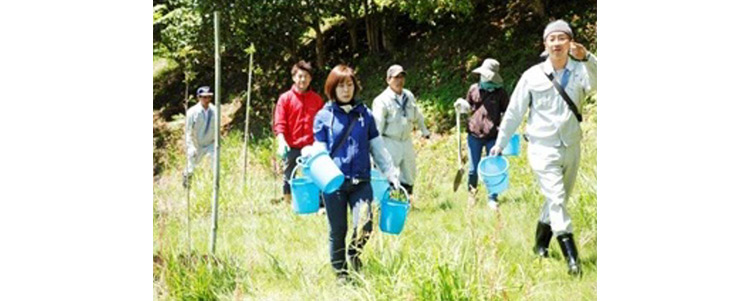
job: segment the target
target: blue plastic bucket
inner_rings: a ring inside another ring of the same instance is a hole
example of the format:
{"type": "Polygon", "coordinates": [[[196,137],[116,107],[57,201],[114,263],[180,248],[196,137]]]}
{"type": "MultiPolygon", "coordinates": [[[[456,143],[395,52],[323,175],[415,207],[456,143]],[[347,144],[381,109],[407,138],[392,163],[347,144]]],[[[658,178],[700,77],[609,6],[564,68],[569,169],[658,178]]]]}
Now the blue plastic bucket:
{"type": "Polygon", "coordinates": [[[374,201],[379,202],[386,198],[385,194],[387,193],[389,186],[388,180],[383,176],[381,172],[374,168],[371,168],[371,177],[370,181],[373,193],[373,197],[374,201]]]}
{"type": "Polygon", "coordinates": [[[304,164],[305,171],[310,177],[317,187],[325,193],[328,194],[332,193],[338,189],[343,184],[345,177],[329,156],[328,151],[322,151],[310,156],[307,160],[303,159],[297,162],[304,164]]]}
{"type": "Polygon", "coordinates": [[[508,188],[509,179],[508,171],[509,163],[507,159],[501,156],[489,156],[480,160],[478,167],[478,173],[487,187],[488,192],[491,194],[499,194],[508,188]]]}
{"type": "Polygon", "coordinates": [[[297,168],[303,165],[298,164],[293,170],[291,176],[293,178],[288,181],[291,189],[292,199],[292,208],[295,213],[304,214],[316,213],[319,209],[319,195],[320,191],[313,181],[308,176],[303,173],[302,177],[295,177],[297,168]]]}
{"type": "Polygon", "coordinates": [[[400,199],[392,199],[390,196],[390,187],[384,195],[385,200],[381,201],[380,228],[382,232],[397,235],[401,233],[404,227],[410,206],[410,202],[406,190],[402,187],[400,187],[404,194],[406,200],[400,199]]]}
{"type": "Polygon", "coordinates": [[[520,135],[516,133],[511,138],[508,144],[503,150],[502,154],[508,156],[518,156],[520,152],[520,135]]]}

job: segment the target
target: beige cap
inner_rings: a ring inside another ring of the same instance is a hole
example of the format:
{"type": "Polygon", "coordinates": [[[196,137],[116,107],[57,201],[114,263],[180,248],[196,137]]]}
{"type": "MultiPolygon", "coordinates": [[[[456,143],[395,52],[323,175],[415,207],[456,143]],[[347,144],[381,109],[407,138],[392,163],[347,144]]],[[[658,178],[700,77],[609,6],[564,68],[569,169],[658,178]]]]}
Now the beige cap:
{"type": "Polygon", "coordinates": [[[401,73],[406,74],[406,73],[403,68],[403,67],[397,64],[393,64],[395,65],[390,66],[387,71],[387,78],[393,77],[396,76],[401,73]]]}

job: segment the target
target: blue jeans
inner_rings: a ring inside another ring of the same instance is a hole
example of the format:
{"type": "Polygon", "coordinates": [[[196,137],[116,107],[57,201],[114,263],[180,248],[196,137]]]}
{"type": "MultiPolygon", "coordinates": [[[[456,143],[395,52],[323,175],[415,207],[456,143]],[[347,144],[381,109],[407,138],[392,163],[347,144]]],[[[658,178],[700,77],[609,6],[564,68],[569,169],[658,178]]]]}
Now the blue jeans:
{"type": "MultiPolygon", "coordinates": [[[[482,148],[484,148],[487,155],[489,154],[491,148],[495,145],[496,137],[490,138],[477,138],[470,134],[468,136],[469,158],[470,163],[468,173],[468,185],[469,189],[476,189],[478,180],[478,172],[477,170],[479,162],[482,157],[482,148]]],[[[489,194],[489,200],[497,200],[497,194],[489,194]]]]}
{"type": "Polygon", "coordinates": [[[329,237],[331,262],[336,273],[345,273],[346,265],[346,253],[351,257],[359,256],[372,231],[372,211],[368,209],[367,214],[362,233],[358,236],[357,229],[357,219],[353,218],[355,227],[353,233],[352,239],[347,252],[345,245],[346,234],[348,228],[347,219],[347,207],[353,211],[359,208],[354,206],[370,206],[373,193],[370,183],[366,181],[354,185],[350,179],[346,179],[340,188],[336,191],[330,194],[324,194],[326,213],[329,223],[329,237]]]}

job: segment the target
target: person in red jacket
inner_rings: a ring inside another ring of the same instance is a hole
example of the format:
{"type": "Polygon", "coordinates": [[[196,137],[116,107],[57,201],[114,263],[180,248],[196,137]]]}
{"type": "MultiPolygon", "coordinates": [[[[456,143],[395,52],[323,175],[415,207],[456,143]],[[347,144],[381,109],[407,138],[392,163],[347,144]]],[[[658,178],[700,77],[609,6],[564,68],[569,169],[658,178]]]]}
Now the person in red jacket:
{"type": "Polygon", "coordinates": [[[292,177],[291,173],[296,165],[296,160],[301,154],[301,149],[306,146],[311,145],[314,141],[312,128],[315,115],[324,105],[322,98],[310,88],[312,77],[312,68],[309,62],[302,60],[293,65],[291,72],[294,84],[291,89],[280,95],[276,105],[274,117],[273,130],[278,142],[277,155],[283,159],[284,171],[284,180],[283,187],[284,199],[288,204],[291,199],[291,189],[288,181],[292,177]]]}

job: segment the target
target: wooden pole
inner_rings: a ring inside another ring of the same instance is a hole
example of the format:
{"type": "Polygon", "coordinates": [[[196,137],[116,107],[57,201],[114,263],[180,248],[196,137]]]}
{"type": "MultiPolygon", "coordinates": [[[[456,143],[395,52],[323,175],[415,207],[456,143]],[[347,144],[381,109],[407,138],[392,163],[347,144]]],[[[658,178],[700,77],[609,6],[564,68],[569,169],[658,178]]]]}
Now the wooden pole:
{"type": "Polygon", "coordinates": [[[221,113],[221,93],[221,76],[220,53],[219,24],[219,13],[214,11],[215,55],[215,110],[215,121],[216,119],[214,153],[215,157],[214,164],[214,186],[213,193],[212,216],[212,225],[210,241],[210,251],[213,255],[215,251],[216,239],[216,234],[218,226],[218,202],[220,185],[219,184],[220,175],[219,171],[220,163],[220,143],[221,113]]]}

